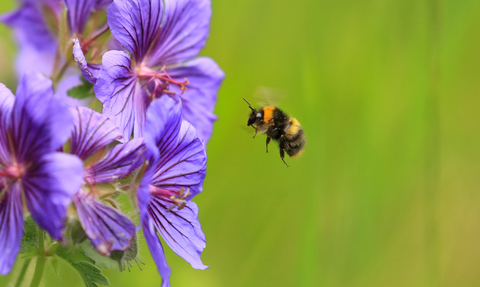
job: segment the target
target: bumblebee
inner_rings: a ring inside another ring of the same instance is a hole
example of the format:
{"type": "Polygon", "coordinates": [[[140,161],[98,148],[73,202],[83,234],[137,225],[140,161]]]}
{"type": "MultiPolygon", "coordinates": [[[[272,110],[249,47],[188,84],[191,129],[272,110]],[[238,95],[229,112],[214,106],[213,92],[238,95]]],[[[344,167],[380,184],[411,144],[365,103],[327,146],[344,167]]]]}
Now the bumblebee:
{"type": "Polygon", "coordinates": [[[306,142],[304,131],[296,118],[291,118],[284,112],[280,109],[273,106],[269,106],[256,110],[251,105],[245,98],[243,98],[247,103],[252,111],[247,122],[247,126],[252,126],[255,130],[254,139],[259,131],[267,135],[266,144],[266,151],[268,154],[268,146],[271,140],[272,139],[278,142],[280,153],[280,157],[288,168],[288,164],[284,161],[285,152],[291,157],[297,157],[303,152],[306,142]]]}

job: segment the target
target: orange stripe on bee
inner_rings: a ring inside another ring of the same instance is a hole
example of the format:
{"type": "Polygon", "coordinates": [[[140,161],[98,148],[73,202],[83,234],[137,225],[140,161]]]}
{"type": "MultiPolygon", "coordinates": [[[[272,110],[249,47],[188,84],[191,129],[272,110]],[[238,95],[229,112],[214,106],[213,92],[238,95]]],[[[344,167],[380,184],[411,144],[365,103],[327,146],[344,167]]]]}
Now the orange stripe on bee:
{"type": "Polygon", "coordinates": [[[276,108],[272,106],[268,106],[263,109],[264,113],[264,122],[267,123],[272,119],[273,119],[273,112],[275,109],[276,108]]]}

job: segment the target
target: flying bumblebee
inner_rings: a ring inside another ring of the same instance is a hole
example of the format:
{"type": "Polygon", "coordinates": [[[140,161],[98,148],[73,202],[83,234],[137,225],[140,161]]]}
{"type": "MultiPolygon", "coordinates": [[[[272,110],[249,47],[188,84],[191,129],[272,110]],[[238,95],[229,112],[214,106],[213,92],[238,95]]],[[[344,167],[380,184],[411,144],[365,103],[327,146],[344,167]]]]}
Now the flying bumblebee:
{"type": "Polygon", "coordinates": [[[251,105],[245,98],[243,98],[247,103],[252,111],[247,122],[247,126],[252,126],[255,130],[254,139],[258,132],[263,133],[267,135],[266,144],[266,151],[268,154],[268,145],[272,139],[278,142],[280,153],[280,157],[288,168],[288,164],[284,161],[285,152],[291,157],[295,157],[300,155],[305,147],[306,141],[303,129],[301,127],[297,119],[291,118],[283,111],[273,106],[269,106],[256,110],[251,105]]]}

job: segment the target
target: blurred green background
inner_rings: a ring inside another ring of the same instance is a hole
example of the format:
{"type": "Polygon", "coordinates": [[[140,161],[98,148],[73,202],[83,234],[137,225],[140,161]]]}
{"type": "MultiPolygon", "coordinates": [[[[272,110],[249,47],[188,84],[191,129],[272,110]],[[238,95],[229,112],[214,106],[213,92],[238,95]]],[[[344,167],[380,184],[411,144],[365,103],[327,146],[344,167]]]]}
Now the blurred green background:
{"type": "MultiPolygon", "coordinates": [[[[203,193],[195,199],[200,208],[200,220],[207,237],[207,246],[202,258],[211,269],[199,272],[168,249],[166,258],[173,269],[171,286],[480,286],[480,36],[480,0],[378,0],[350,1],[306,0],[298,1],[276,0],[214,0],[211,35],[203,54],[213,57],[226,72],[227,77],[220,91],[216,113],[220,116],[208,149],[208,173],[203,193]],[[254,93],[264,86],[284,95],[279,107],[299,119],[305,129],[308,141],[305,152],[300,159],[287,159],[290,168],[284,167],[273,144],[270,153],[265,154],[265,136],[252,139],[253,131],[245,126],[249,110],[241,97],[255,101],[254,93]]],[[[160,286],[160,278],[143,239],[140,253],[146,265],[141,272],[135,266],[131,272],[105,271],[112,286],[160,286]]],[[[13,70],[15,48],[8,30],[2,25],[0,32],[0,80],[13,89],[16,85],[13,70]]],[[[48,264],[42,286],[83,286],[80,276],[66,264],[61,264],[59,277],[48,264]]],[[[22,262],[20,258],[11,275],[0,278],[0,286],[13,286],[22,262]]],[[[8,11],[15,5],[13,0],[1,0],[0,12],[8,11]]],[[[26,281],[34,275],[31,267],[26,281]]]]}

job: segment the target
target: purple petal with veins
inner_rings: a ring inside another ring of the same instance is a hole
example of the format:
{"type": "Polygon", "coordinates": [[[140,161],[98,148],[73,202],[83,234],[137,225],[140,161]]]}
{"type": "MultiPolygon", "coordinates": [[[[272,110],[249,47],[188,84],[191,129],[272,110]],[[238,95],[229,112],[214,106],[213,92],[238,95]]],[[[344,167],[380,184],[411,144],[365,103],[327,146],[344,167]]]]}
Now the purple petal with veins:
{"type": "Polygon", "coordinates": [[[30,73],[21,78],[15,98],[5,86],[0,85],[0,156],[1,160],[0,171],[0,250],[4,256],[0,260],[0,273],[5,274],[9,272],[18,252],[22,230],[23,218],[23,201],[25,202],[33,219],[55,239],[61,239],[67,216],[67,208],[71,202],[71,196],[78,191],[83,180],[83,165],[79,158],[75,156],[56,152],[64,143],[69,136],[72,125],[72,120],[67,108],[61,104],[60,100],[54,97],[51,87],[52,82],[38,73],[30,73]]]}
{"type": "Polygon", "coordinates": [[[17,89],[17,94],[12,112],[12,119],[10,128],[12,136],[12,145],[15,150],[16,158],[20,163],[27,162],[40,156],[48,152],[52,152],[59,149],[68,138],[70,134],[72,126],[72,118],[68,110],[61,102],[53,96],[52,85],[51,81],[38,73],[29,73],[21,79],[17,89]]]}
{"type": "Polygon", "coordinates": [[[213,113],[217,99],[217,94],[224,77],[224,73],[212,59],[205,57],[200,57],[186,63],[175,66],[167,69],[167,71],[172,78],[177,81],[183,81],[186,77],[189,81],[188,88],[184,93],[175,85],[171,85],[170,89],[176,92],[182,98],[182,113],[184,118],[196,128],[199,138],[208,143],[213,131],[213,123],[217,118],[213,113]]]}
{"type": "Polygon", "coordinates": [[[74,59],[78,65],[82,73],[82,74],[87,81],[93,84],[95,84],[98,78],[98,75],[100,71],[101,67],[101,65],[87,63],[87,62],[79,42],[78,37],[74,42],[73,51],[73,55],[74,59]]]}
{"type": "Polygon", "coordinates": [[[182,122],[181,106],[182,107],[180,99],[173,99],[167,96],[165,96],[152,102],[147,112],[147,120],[145,124],[145,133],[144,137],[147,145],[152,152],[158,154],[158,146],[172,145],[173,143],[168,141],[170,139],[174,139],[180,130],[182,122]]]}
{"type": "Polygon", "coordinates": [[[200,51],[204,46],[208,37],[210,27],[211,9],[211,1],[207,0],[165,0],[165,15],[159,35],[152,44],[152,46],[147,57],[147,66],[151,67],[175,64],[187,61],[198,55],[200,51]]]}
{"type": "Polygon", "coordinates": [[[107,8],[113,1],[114,0],[97,0],[96,6],[96,10],[102,10],[107,8]]]}
{"type": "Polygon", "coordinates": [[[91,166],[87,167],[85,180],[91,183],[99,183],[112,181],[126,176],[141,165],[144,161],[144,153],[145,147],[143,138],[134,139],[124,144],[119,144],[114,147],[98,162],[91,166]]]}
{"type": "Polygon", "coordinates": [[[111,118],[120,129],[125,140],[130,139],[133,133],[134,138],[141,137],[143,134],[146,112],[150,99],[138,81],[131,67],[131,61],[129,57],[126,53],[118,51],[110,51],[105,54],[103,58],[103,64],[99,78],[94,86],[94,90],[97,97],[103,104],[103,113],[111,118]]]}
{"type": "Polygon", "coordinates": [[[190,194],[189,199],[201,192],[203,183],[206,173],[206,155],[204,147],[202,143],[196,134],[195,128],[184,120],[179,131],[174,138],[169,138],[159,146],[159,152],[160,156],[155,167],[151,185],[173,191],[179,191],[180,189],[189,190],[190,194]]]}
{"type": "MultiPolygon", "coordinates": [[[[13,266],[20,249],[20,241],[23,234],[23,209],[20,188],[18,184],[10,185],[8,192],[7,190],[0,198],[0,254],[3,254],[0,257],[0,275],[5,275],[10,272],[13,266]]],[[[0,183],[3,192],[4,186],[0,183]]]]}
{"type": "Polygon", "coordinates": [[[131,247],[132,241],[135,235],[136,227],[132,220],[117,210],[107,205],[96,199],[82,190],[79,190],[77,194],[73,196],[73,198],[81,224],[92,244],[99,253],[105,256],[110,256],[112,251],[124,251],[131,247]]]}
{"type": "Polygon", "coordinates": [[[120,141],[122,137],[121,133],[112,121],[107,117],[88,108],[82,107],[69,108],[73,116],[73,120],[74,126],[71,137],[71,153],[77,155],[80,159],[85,160],[98,151],[115,141],[120,141]]]}
{"type": "Polygon", "coordinates": [[[202,263],[200,256],[206,245],[205,237],[198,219],[198,206],[193,202],[189,200],[185,207],[179,210],[169,210],[168,208],[172,203],[161,197],[152,196],[152,201],[149,206],[149,214],[157,230],[168,245],[175,253],[191,264],[194,269],[203,269],[209,268],[202,263]]]}
{"type": "MultiPolygon", "coordinates": [[[[15,98],[9,89],[4,85],[0,83],[0,127],[9,127],[11,118],[11,113],[14,103],[15,98]]],[[[0,128],[0,165],[6,166],[11,163],[11,156],[10,158],[11,149],[8,137],[8,133],[6,128],[0,128]]]]}
{"type": "Polygon", "coordinates": [[[168,245],[180,256],[190,263],[196,269],[206,269],[199,256],[205,247],[205,238],[198,220],[198,208],[190,199],[201,191],[206,171],[206,155],[202,142],[196,135],[195,127],[182,119],[180,107],[181,103],[167,97],[162,97],[151,104],[148,110],[145,131],[145,140],[149,149],[158,149],[151,154],[156,154],[148,166],[137,190],[137,198],[140,214],[145,236],[162,278],[168,279],[169,271],[157,233],[159,232],[168,245]]]}
{"type": "Polygon", "coordinates": [[[53,238],[58,240],[62,238],[62,234],[67,218],[67,208],[71,202],[71,198],[79,189],[83,180],[83,165],[79,158],[72,155],[61,153],[50,153],[40,157],[32,162],[22,179],[22,185],[24,192],[27,205],[32,217],[42,229],[48,231],[53,238]]]}
{"type": "Polygon", "coordinates": [[[153,222],[148,218],[142,223],[145,238],[150,251],[153,258],[157,267],[157,269],[162,278],[162,287],[170,287],[170,280],[171,270],[167,263],[162,245],[157,235],[153,222]]]}
{"type": "Polygon", "coordinates": [[[163,5],[162,0],[117,0],[112,3],[107,11],[108,22],[113,35],[134,57],[135,61],[141,63],[158,33],[162,19],[163,11],[163,5]]]}
{"type": "Polygon", "coordinates": [[[82,33],[87,22],[96,5],[97,5],[97,0],[64,0],[67,10],[67,17],[70,28],[71,33],[74,35],[82,33]]]}

